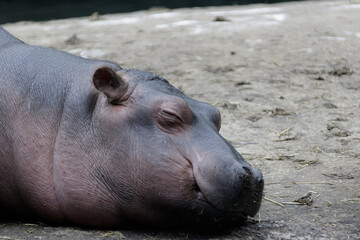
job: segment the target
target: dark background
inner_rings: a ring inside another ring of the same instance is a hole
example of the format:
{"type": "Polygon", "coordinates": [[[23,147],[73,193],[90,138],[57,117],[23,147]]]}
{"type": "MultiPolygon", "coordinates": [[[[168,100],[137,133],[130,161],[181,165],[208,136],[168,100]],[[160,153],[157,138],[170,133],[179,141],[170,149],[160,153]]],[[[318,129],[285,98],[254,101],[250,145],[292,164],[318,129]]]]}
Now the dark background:
{"type": "Polygon", "coordinates": [[[152,7],[180,8],[187,7],[214,6],[239,4],[262,3],[267,3],[284,2],[290,0],[240,0],[236,1],[232,0],[151,0],[147,1],[143,0],[63,0],[0,0],[0,24],[27,20],[33,20],[35,21],[56,19],[73,17],[86,16],[90,15],[95,12],[102,14],[109,13],[128,12],[148,9],[152,7]]]}

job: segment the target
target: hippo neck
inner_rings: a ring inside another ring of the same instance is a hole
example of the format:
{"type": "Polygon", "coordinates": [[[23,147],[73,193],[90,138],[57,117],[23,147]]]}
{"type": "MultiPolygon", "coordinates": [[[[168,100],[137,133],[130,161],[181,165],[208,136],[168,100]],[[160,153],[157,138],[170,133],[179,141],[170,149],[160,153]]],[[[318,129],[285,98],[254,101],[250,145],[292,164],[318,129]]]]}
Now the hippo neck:
{"type": "MultiPolygon", "coordinates": [[[[61,157],[56,154],[55,148],[58,144],[59,131],[65,132],[65,122],[70,122],[72,126],[83,126],[84,122],[91,107],[91,96],[94,90],[91,84],[91,79],[96,68],[106,65],[119,70],[117,65],[108,62],[84,59],[61,51],[25,44],[8,33],[0,27],[0,57],[5,54],[4,64],[0,65],[0,72],[4,73],[0,81],[8,89],[0,88],[0,107],[3,117],[0,121],[0,143],[6,143],[6,146],[2,145],[3,150],[0,151],[0,160],[7,159],[5,164],[0,164],[0,175],[4,173],[11,174],[5,188],[0,179],[0,195],[9,196],[4,202],[0,202],[0,207],[10,205],[15,201],[17,206],[21,206],[20,212],[29,210],[36,213],[41,217],[55,221],[63,221],[67,218],[62,212],[61,206],[58,202],[57,189],[54,184],[53,173],[53,166],[56,159],[62,161],[61,157]],[[69,120],[69,115],[77,117],[69,120]],[[10,150],[16,148],[16,153],[10,150]]],[[[77,128],[73,128],[78,132],[77,128]]]]}

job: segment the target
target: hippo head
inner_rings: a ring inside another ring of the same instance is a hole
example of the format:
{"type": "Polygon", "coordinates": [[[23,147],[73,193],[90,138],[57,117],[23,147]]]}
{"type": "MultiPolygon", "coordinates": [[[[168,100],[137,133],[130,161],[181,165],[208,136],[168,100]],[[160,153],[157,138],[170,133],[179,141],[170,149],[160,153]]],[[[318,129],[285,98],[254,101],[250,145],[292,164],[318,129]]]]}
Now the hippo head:
{"type": "Polygon", "coordinates": [[[91,175],[105,194],[111,196],[105,201],[111,205],[108,216],[118,218],[119,223],[139,222],[146,224],[168,224],[190,222],[198,224],[233,219],[242,219],[256,214],[260,207],[264,182],[261,172],[250,165],[240,155],[219,133],[221,118],[219,110],[211,105],[191,99],[173,86],[166,80],[149,72],[137,70],[123,70],[115,71],[107,67],[103,67],[96,70],[93,76],[93,85],[99,91],[93,113],[92,130],[97,143],[102,149],[94,163],[91,175]]]}

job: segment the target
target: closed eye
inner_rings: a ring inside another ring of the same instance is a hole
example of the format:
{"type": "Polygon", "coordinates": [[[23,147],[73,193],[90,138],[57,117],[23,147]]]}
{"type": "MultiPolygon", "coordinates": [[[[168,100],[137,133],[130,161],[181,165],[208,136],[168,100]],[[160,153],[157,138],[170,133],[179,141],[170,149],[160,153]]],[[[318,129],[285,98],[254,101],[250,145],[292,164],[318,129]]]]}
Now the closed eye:
{"type": "Polygon", "coordinates": [[[193,115],[191,110],[189,106],[184,99],[174,96],[166,95],[159,98],[158,102],[154,102],[154,119],[157,126],[161,131],[172,134],[173,133],[179,133],[183,131],[192,124],[193,120],[193,115]]]}
{"type": "Polygon", "coordinates": [[[161,114],[164,118],[168,118],[170,120],[175,120],[175,119],[180,122],[183,122],[181,118],[177,115],[174,113],[167,110],[163,110],[160,112],[160,116],[161,114]]]}
{"type": "Polygon", "coordinates": [[[157,119],[159,124],[166,129],[173,128],[180,126],[183,124],[183,120],[176,114],[170,111],[166,110],[162,110],[158,113],[158,117],[157,119]]]}

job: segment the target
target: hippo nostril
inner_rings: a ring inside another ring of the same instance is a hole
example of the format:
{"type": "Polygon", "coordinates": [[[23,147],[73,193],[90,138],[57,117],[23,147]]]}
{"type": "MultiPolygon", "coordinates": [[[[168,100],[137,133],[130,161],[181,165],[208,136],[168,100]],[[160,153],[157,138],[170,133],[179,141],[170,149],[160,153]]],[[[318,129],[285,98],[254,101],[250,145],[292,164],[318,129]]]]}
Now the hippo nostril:
{"type": "Polygon", "coordinates": [[[251,177],[252,175],[251,170],[249,168],[244,166],[243,169],[245,170],[246,174],[247,175],[251,177]]]}
{"type": "Polygon", "coordinates": [[[242,186],[248,189],[251,188],[252,188],[253,180],[253,175],[251,171],[248,167],[243,166],[244,171],[245,169],[245,173],[243,173],[241,177],[242,181],[242,186]]]}
{"type": "Polygon", "coordinates": [[[265,179],[261,178],[258,180],[258,184],[260,185],[264,185],[264,180],[265,179]]]}

